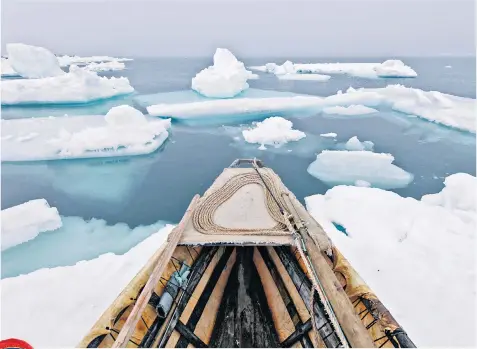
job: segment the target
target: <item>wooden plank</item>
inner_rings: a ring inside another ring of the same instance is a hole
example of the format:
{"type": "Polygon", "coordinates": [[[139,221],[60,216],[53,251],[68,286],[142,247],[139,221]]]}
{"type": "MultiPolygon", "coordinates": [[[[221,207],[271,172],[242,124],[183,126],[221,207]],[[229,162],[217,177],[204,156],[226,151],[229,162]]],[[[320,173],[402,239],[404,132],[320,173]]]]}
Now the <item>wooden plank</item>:
{"type": "Polygon", "coordinates": [[[130,338],[133,333],[142,313],[147,305],[152,293],[167,265],[180,239],[183,230],[199,200],[199,195],[196,195],[192,200],[180,223],[174,229],[170,234],[165,248],[143,290],[138,298],[132,311],[126,322],[121,330],[112,347],[115,348],[122,348],[126,346],[130,338]]]}

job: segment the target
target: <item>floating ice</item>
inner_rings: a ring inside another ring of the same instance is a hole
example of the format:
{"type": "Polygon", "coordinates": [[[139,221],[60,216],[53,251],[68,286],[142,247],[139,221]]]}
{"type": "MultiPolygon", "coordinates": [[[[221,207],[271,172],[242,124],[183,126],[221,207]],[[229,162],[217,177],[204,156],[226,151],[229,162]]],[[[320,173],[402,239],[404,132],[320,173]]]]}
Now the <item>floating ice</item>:
{"type": "MultiPolygon", "coordinates": [[[[265,65],[265,69],[263,71],[276,74],[277,75],[289,74],[293,74],[297,72],[296,71],[294,65],[291,61],[287,61],[281,65],[278,65],[274,63],[268,63],[265,65]]],[[[255,68],[257,67],[252,67],[255,68]]]]}
{"type": "Polygon", "coordinates": [[[65,55],[63,56],[58,56],[57,58],[61,67],[65,67],[71,65],[84,65],[92,63],[110,62],[114,61],[118,62],[129,61],[133,60],[129,58],[118,58],[107,56],[93,56],[89,57],[71,56],[65,55]]]}
{"type": "Polygon", "coordinates": [[[339,106],[327,107],[323,108],[322,112],[326,114],[347,115],[351,116],[354,115],[363,115],[375,113],[379,112],[376,109],[364,106],[365,105],[351,105],[347,107],[339,106]]]}
{"type": "MultiPolygon", "coordinates": [[[[426,199],[419,201],[412,198],[404,198],[394,193],[374,188],[361,188],[345,186],[331,188],[325,195],[316,195],[305,198],[307,209],[322,226],[336,245],[409,335],[418,347],[472,347],[476,345],[475,338],[476,319],[474,310],[476,305],[475,254],[475,243],[476,215],[475,208],[468,211],[470,219],[464,220],[454,209],[430,205],[426,199]],[[447,323],[446,331],[435,331],[442,323],[442,318],[457,318],[461,320],[447,323]],[[346,229],[348,236],[337,230],[332,223],[339,224],[346,229]],[[396,287],[397,280],[407,287],[396,287]],[[440,316],[434,316],[438,307],[440,316]]],[[[464,196],[475,195],[475,176],[473,182],[462,181],[458,192],[464,196]]],[[[461,173],[447,178],[462,178],[461,173]]]]}
{"type": "Polygon", "coordinates": [[[1,250],[4,251],[12,247],[26,242],[33,239],[42,232],[56,230],[62,226],[62,222],[57,209],[49,206],[48,202],[44,199],[36,199],[16,206],[1,210],[1,250]]]}
{"type": "Polygon", "coordinates": [[[327,133],[323,134],[320,134],[320,136],[327,138],[333,138],[337,137],[337,134],[335,133],[327,133]]]}
{"type": "Polygon", "coordinates": [[[375,71],[378,77],[386,78],[389,77],[399,78],[400,77],[416,77],[417,73],[410,67],[405,65],[402,61],[398,60],[387,60],[374,68],[375,71]]]}
{"type": "Polygon", "coordinates": [[[351,105],[359,103],[372,107],[381,105],[389,107],[396,111],[417,116],[428,120],[459,129],[468,131],[475,133],[476,116],[475,111],[476,104],[474,99],[455,96],[435,91],[424,91],[419,89],[406,87],[401,85],[389,85],[384,88],[377,88],[373,89],[363,88],[356,90],[351,88],[345,93],[333,95],[325,98],[323,103],[327,105],[351,105]]]}
{"type": "MultiPolygon", "coordinates": [[[[8,54],[8,60],[13,70],[23,77],[28,78],[41,78],[54,77],[66,74],[60,67],[56,56],[48,50],[42,47],[38,47],[19,43],[11,43],[6,45],[6,47],[8,54]]],[[[4,93],[2,88],[2,94],[4,93]]]]}
{"type": "Polygon", "coordinates": [[[168,137],[167,129],[171,126],[170,120],[148,120],[137,110],[129,106],[119,106],[111,109],[106,116],[79,116],[48,118],[14,119],[2,121],[2,133],[12,135],[36,131],[40,134],[28,142],[18,142],[18,139],[2,139],[2,161],[28,161],[43,160],[121,156],[145,154],[150,153],[158,149],[168,137]]]}
{"type": "Polygon", "coordinates": [[[261,122],[256,123],[254,128],[242,131],[242,134],[246,142],[261,144],[260,149],[266,149],[264,145],[272,145],[276,147],[279,147],[291,141],[297,141],[305,137],[306,137],[305,133],[298,130],[292,129],[293,124],[292,122],[281,117],[270,117],[261,122]]]}
{"type": "Polygon", "coordinates": [[[173,227],[169,225],[152,235],[123,255],[105,254],[93,260],[80,262],[73,266],[42,269],[29,274],[1,280],[0,284],[2,291],[2,338],[21,338],[35,347],[74,347],[131,280],[139,271],[167,238],[173,227]],[[55,332],[58,327],[62,330],[55,332]]]}
{"type": "Polygon", "coordinates": [[[70,66],[70,72],[60,76],[38,79],[26,79],[2,81],[1,88],[1,97],[2,105],[19,105],[42,104],[82,104],[103,99],[107,99],[116,96],[130,93],[134,91],[130,84],[128,79],[124,77],[116,78],[99,77],[96,73],[84,70],[75,66],[70,66]]]}
{"type": "Polygon", "coordinates": [[[375,153],[368,151],[332,151],[326,150],[318,154],[317,158],[307,169],[308,173],[331,186],[342,184],[352,184],[359,180],[363,180],[369,182],[372,186],[387,189],[406,187],[413,179],[413,175],[393,164],[394,158],[391,154],[375,153]]]}
{"type": "Polygon", "coordinates": [[[117,61],[111,61],[107,62],[103,62],[97,63],[93,62],[88,64],[83,68],[90,71],[98,72],[105,71],[113,71],[124,70],[125,68],[125,64],[121,62],[117,61]]]}
{"type": "Polygon", "coordinates": [[[218,98],[229,98],[237,95],[249,87],[247,79],[257,76],[244,68],[244,64],[236,59],[236,57],[227,49],[218,48],[213,56],[214,64],[200,71],[192,80],[192,89],[207,97],[218,98]]]}
{"type": "Polygon", "coordinates": [[[0,70],[2,78],[3,77],[16,77],[20,75],[11,67],[10,61],[6,58],[3,58],[2,56],[1,61],[0,70]]]}
{"type": "Polygon", "coordinates": [[[370,141],[365,141],[363,142],[359,141],[358,137],[354,136],[347,141],[344,146],[345,149],[351,151],[360,151],[365,150],[372,151],[374,146],[374,143],[370,141]]]}
{"type": "Polygon", "coordinates": [[[327,81],[331,78],[330,77],[329,75],[315,74],[300,74],[289,73],[281,75],[277,75],[278,79],[283,80],[303,80],[322,81],[327,81]]]}

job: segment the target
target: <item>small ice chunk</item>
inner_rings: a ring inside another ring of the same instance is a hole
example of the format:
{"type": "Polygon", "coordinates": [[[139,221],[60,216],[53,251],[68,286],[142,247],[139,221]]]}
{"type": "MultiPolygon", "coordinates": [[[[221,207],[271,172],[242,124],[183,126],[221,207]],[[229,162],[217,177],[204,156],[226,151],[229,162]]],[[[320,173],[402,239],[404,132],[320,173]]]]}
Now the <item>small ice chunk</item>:
{"type": "Polygon", "coordinates": [[[122,105],[111,108],[105,116],[106,123],[111,126],[121,126],[134,125],[134,124],[138,125],[147,123],[145,116],[138,110],[131,106],[127,105],[122,105]]]}
{"type": "Polygon", "coordinates": [[[126,65],[122,62],[117,61],[113,61],[104,62],[96,63],[94,62],[90,63],[83,67],[83,69],[96,72],[107,71],[113,71],[124,70],[126,65]]]}
{"type": "Polygon", "coordinates": [[[261,122],[257,122],[254,128],[242,131],[242,134],[246,142],[261,144],[260,149],[264,150],[265,149],[264,145],[272,145],[276,147],[279,147],[291,141],[297,141],[307,136],[301,131],[292,129],[293,124],[292,122],[281,117],[270,117],[261,122]]]}
{"type": "Polygon", "coordinates": [[[130,61],[134,60],[130,58],[118,58],[107,56],[91,56],[87,57],[73,56],[63,55],[65,56],[58,56],[57,58],[61,67],[66,67],[72,65],[83,65],[93,63],[111,62],[113,61],[117,62],[130,61]]]}
{"type": "MultiPolygon", "coordinates": [[[[362,115],[375,113],[379,112],[376,109],[372,108],[362,105],[351,105],[347,107],[341,106],[337,106],[327,107],[323,108],[322,112],[326,114],[347,115],[351,116],[354,115],[362,115]]],[[[347,91],[347,93],[351,93],[349,92],[347,91]]]]}
{"type": "Polygon", "coordinates": [[[28,78],[40,78],[53,77],[65,74],[65,72],[61,69],[58,61],[55,55],[51,52],[43,47],[39,47],[18,43],[11,43],[6,45],[9,63],[10,63],[13,70],[23,77],[28,78]]]}
{"type": "Polygon", "coordinates": [[[403,77],[416,77],[417,73],[410,67],[405,65],[401,60],[387,60],[374,68],[378,77],[392,77],[396,78],[403,77]]]}
{"type": "Polygon", "coordinates": [[[354,136],[347,141],[345,145],[345,149],[351,151],[358,151],[367,150],[372,151],[373,149],[374,144],[372,142],[368,141],[360,142],[357,136],[354,136]]]}
{"type": "Polygon", "coordinates": [[[255,74],[247,70],[242,62],[238,61],[234,55],[227,49],[218,48],[213,56],[214,64],[200,71],[192,80],[192,89],[207,97],[216,98],[229,98],[237,95],[249,87],[246,79],[255,78],[255,74]]]}
{"type": "Polygon", "coordinates": [[[320,134],[320,136],[328,138],[333,138],[337,137],[337,134],[335,133],[327,133],[323,134],[320,134]]]}
{"type": "Polygon", "coordinates": [[[444,67],[446,68],[452,68],[452,66],[451,65],[447,65],[447,66],[444,67]]]}
{"type": "Polygon", "coordinates": [[[325,150],[318,155],[316,160],[309,166],[307,171],[313,176],[330,185],[347,184],[353,184],[358,180],[363,180],[369,182],[372,186],[387,189],[406,187],[413,179],[413,175],[393,164],[394,158],[391,154],[375,153],[368,151],[333,151],[325,150]]]}
{"type": "Polygon", "coordinates": [[[1,211],[1,249],[2,251],[33,239],[42,232],[55,230],[61,227],[62,223],[58,211],[55,207],[50,207],[48,203],[45,199],[36,199],[1,211]]]}
{"type": "Polygon", "coordinates": [[[302,74],[289,73],[281,75],[277,75],[278,79],[283,80],[301,80],[320,81],[327,81],[331,78],[330,77],[329,75],[315,74],[302,74]]]}

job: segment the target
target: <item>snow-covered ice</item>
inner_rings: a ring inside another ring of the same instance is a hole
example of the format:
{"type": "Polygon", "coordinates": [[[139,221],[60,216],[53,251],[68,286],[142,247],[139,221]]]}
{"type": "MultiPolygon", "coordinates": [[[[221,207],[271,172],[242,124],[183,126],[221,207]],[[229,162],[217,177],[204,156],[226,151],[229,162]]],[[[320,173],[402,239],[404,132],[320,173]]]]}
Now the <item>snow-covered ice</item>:
{"type": "MultiPolygon", "coordinates": [[[[475,347],[476,309],[475,249],[476,215],[475,206],[465,201],[471,196],[475,200],[476,177],[464,174],[457,174],[447,177],[445,191],[452,187],[452,199],[464,198],[457,211],[454,205],[433,205],[425,197],[420,201],[380,189],[339,186],[328,190],[325,195],[316,195],[305,198],[307,209],[322,226],[335,244],[385,305],[418,347],[475,347]],[[442,326],[442,318],[460,320],[447,322],[445,331],[435,331],[442,326]],[[348,236],[337,230],[332,223],[344,226],[348,236]],[[448,184],[455,181],[460,185],[454,186],[448,184]],[[407,287],[396,287],[397,283],[407,287]],[[467,212],[465,217],[458,213],[467,212]]],[[[440,198],[450,196],[442,192],[436,195],[440,198]]]]}
{"type": "Polygon", "coordinates": [[[66,73],[61,68],[55,55],[51,52],[43,47],[39,47],[18,43],[10,43],[5,46],[8,53],[8,61],[15,72],[16,72],[21,76],[25,78],[43,78],[60,76],[66,73]]]}
{"type": "Polygon", "coordinates": [[[361,142],[358,138],[359,137],[355,136],[349,139],[344,145],[344,149],[351,151],[360,151],[365,150],[372,151],[374,146],[374,143],[370,141],[365,141],[361,142]]]}
{"type": "Polygon", "coordinates": [[[58,56],[57,58],[61,67],[66,67],[72,65],[84,65],[92,63],[110,62],[114,61],[118,62],[129,61],[133,60],[129,58],[118,58],[107,56],[92,56],[88,57],[72,56],[65,55],[63,56],[58,56]]]}
{"type": "Polygon", "coordinates": [[[44,199],[35,199],[22,204],[1,210],[1,250],[3,251],[15,246],[26,242],[33,239],[41,233],[58,229],[63,225],[57,209],[49,206],[48,202],[44,199]]]}
{"type": "Polygon", "coordinates": [[[114,107],[104,116],[78,116],[49,118],[39,118],[2,120],[2,134],[15,136],[15,138],[2,139],[2,161],[26,161],[121,156],[147,154],[153,152],[159,148],[168,137],[168,129],[171,125],[170,119],[148,119],[140,112],[132,107],[125,105],[114,107]],[[28,133],[33,131],[40,134],[28,142],[19,142],[16,135],[20,133],[28,133]]]}
{"type": "Polygon", "coordinates": [[[400,77],[416,77],[417,73],[410,67],[405,65],[401,60],[387,60],[374,68],[375,71],[378,77],[386,78],[389,77],[399,78],[400,77]]]}
{"type": "Polygon", "coordinates": [[[327,107],[323,108],[322,112],[326,114],[347,115],[351,116],[356,115],[363,115],[375,113],[379,112],[376,109],[364,106],[365,105],[351,105],[346,107],[344,106],[335,106],[327,107]]]}
{"type": "Polygon", "coordinates": [[[387,189],[406,187],[413,179],[413,175],[393,164],[394,158],[391,154],[379,153],[375,153],[368,151],[338,151],[326,150],[317,155],[317,159],[309,166],[307,170],[309,174],[317,178],[331,186],[342,184],[352,184],[359,180],[363,180],[369,182],[372,186],[387,189]]]}
{"type": "Polygon", "coordinates": [[[2,81],[1,88],[1,99],[2,105],[54,104],[82,104],[103,99],[107,99],[113,97],[130,93],[134,91],[127,78],[123,77],[118,78],[112,77],[110,78],[98,76],[95,72],[88,71],[75,66],[70,66],[70,72],[63,75],[39,79],[26,79],[2,81]]]}
{"type": "Polygon", "coordinates": [[[337,134],[332,132],[330,133],[328,133],[320,134],[321,137],[329,138],[333,138],[337,137],[337,134]]]}
{"type": "Polygon", "coordinates": [[[11,66],[10,61],[6,58],[2,57],[1,60],[0,70],[2,78],[3,77],[16,77],[20,76],[11,66]]]}
{"type": "Polygon", "coordinates": [[[314,74],[299,74],[291,73],[289,74],[277,75],[277,78],[281,80],[300,80],[319,81],[323,81],[321,82],[327,81],[330,79],[330,75],[314,74]]]}
{"type": "Polygon", "coordinates": [[[83,69],[96,72],[107,71],[113,71],[124,70],[126,65],[122,62],[116,61],[107,61],[109,62],[104,62],[96,63],[94,62],[90,63],[83,67],[83,69]]]}
{"type": "Polygon", "coordinates": [[[206,97],[219,98],[228,98],[233,97],[250,87],[246,81],[250,78],[256,78],[256,75],[247,70],[242,62],[238,61],[234,55],[227,49],[218,48],[215,53],[213,59],[213,65],[200,71],[192,80],[191,88],[206,97]]]}
{"type": "Polygon", "coordinates": [[[42,269],[29,274],[1,280],[0,284],[2,291],[2,338],[21,338],[35,347],[75,347],[83,337],[124,288],[146,263],[166,239],[173,226],[169,225],[149,237],[123,255],[117,255],[110,253],[104,254],[93,260],[79,262],[73,266],[42,269]]]}
{"type": "Polygon", "coordinates": [[[260,149],[264,150],[266,145],[272,145],[276,147],[279,147],[291,141],[298,141],[306,136],[304,132],[298,130],[292,129],[293,125],[292,122],[281,117],[270,117],[261,122],[255,123],[254,127],[242,131],[242,134],[246,142],[260,144],[260,149]]]}

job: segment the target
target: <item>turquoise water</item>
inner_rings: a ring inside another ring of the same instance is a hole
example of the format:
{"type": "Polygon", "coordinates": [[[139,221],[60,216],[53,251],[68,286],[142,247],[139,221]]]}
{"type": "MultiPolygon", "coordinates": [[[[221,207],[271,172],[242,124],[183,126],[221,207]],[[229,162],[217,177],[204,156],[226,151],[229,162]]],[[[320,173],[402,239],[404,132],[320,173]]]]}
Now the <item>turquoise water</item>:
{"type": "MultiPolygon", "coordinates": [[[[108,225],[124,223],[131,227],[155,224],[159,221],[178,222],[194,194],[204,192],[222,170],[236,158],[256,156],[279,174],[284,182],[300,200],[309,195],[326,192],[329,187],[307,173],[306,169],[322,149],[333,149],[353,136],[358,136],[361,141],[372,141],[376,152],[391,153],[395,158],[394,164],[415,175],[413,182],[408,187],[392,190],[401,195],[419,198],[425,194],[441,191],[445,176],[458,172],[465,172],[475,175],[476,163],[475,135],[454,130],[388,110],[381,110],[377,114],[356,118],[335,118],[319,114],[289,117],[295,127],[308,135],[304,140],[279,149],[258,150],[258,145],[247,144],[238,138],[245,121],[238,121],[225,127],[220,124],[173,124],[170,137],[157,152],[143,156],[122,158],[57,161],[17,164],[2,164],[2,209],[36,198],[44,198],[65,217],[76,216],[89,220],[93,218],[105,220],[108,225]],[[337,132],[336,141],[320,137],[320,133],[337,132]]],[[[402,58],[420,74],[416,79],[391,79],[371,80],[334,75],[328,82],[304,81],[281,81],[272,75],[260,74],[260,79],[249,81],[251,88],[324,96],[352,87],[379,87],[394,83],[475,98],[475,58],[402,58]]],[[[126,63],[127,70],[102,74],[108,76],[127,76],[136,90],[135,94],[89,105],[72,107],[66,106],[9,107],[1,109],[3,119],[56,115],[104,114],[112,106],[126,103],[140,107],[141,96],[189,89],[191,78],[200,70],[211,63],[209,59],[138,59],[126,63]]],[[[110,251],[122,253],[152,232],[113,234],[100,234],[98,230],[93,230],[91,239],[73,238],[76,231],[81,236],[81,230],[75,227],[64,234],[57,233],[35,239],[2,254],[2,277],[15,275],[42,267],[69,264],[110,251]],[[63,247],[72,253],[67,260],[50,251],[60,251],[63,247]],[[36,250],[39,258],[30,257],[36,250]]],[[[293,59],[297,62],[384,61],[380,56],[365,59],[321,58],[293,59]]],[[[285,58],[260,58],[248,59],[240,57],[248,65],[256,65],[268,62],[283,62],[285,58]]],[[[168,94],[160,98],[184,98],[177,94],[168,94]]]]}

